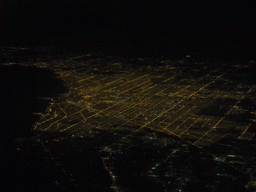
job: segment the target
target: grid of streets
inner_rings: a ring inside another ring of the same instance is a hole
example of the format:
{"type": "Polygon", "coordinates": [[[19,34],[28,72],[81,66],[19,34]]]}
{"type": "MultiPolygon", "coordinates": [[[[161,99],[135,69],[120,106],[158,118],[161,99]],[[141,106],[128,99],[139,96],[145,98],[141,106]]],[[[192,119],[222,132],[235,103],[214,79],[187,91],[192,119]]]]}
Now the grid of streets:
{"type": "MultiPolygon", "coordinates": [[[[225,63],[215,67],[201,63],[186,64],[184,60],[180,61],[173,61],[166,59],[158,60],[159,64],[152,67],[148,65],[149,60],[142,58],[122,61],[111,57],[105,61],[101,58],[91,58],[89,54],[67,60],[55,61],[51,63],[37,62],[35,66],[52,68],[66,84],[70,92],[53,99],[51,105],[47,110],[47,114],[42,114],[41,120],[35,125],[34,130],[61,132],[66,132],[79,137],[87,137],[94,130],[123,131],[127,133],[121,139],[127,138],[136,133],[149,134],[156,138],[158,133],[162,132],[185,140],[191,144],[198,146],[208,146],[229,135],[236,139],[247,140],[252,140],[255,135],[250,129],[254,121],[237,121],[229,117],[244,113],[245,109],[239,104],[247,99],[255,100],[252,93],[256,90],[256,85],[237,80],[241,72],[241,66],[225,67],[225,63]],[[131,62],[133,67],[128,68],[131,62]]],[[[254,117],[256,113],[250,112],[254,117]]]]}

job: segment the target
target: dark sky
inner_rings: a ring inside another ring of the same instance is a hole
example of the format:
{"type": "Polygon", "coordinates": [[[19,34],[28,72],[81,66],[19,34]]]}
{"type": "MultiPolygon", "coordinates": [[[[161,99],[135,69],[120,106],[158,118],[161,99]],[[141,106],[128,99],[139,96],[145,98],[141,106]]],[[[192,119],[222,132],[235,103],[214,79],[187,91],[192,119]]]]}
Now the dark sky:
{"type": "Polygon", "coordinates": [[[142,43],[157,45],[178,45],[181,47],[207,47],[211,46],[218,47],[245,47],[249,49],[255,46],[255,33],[254,29],[255,21],[254,1],[250,0],[246,1],[163,1],[156,1],[110,0],[106,1],[102,0],[87,1],[83,0],[62,1],[58,0],[51,1],[37,0],[8,0],[1,7],[3,14],[2,20],[3,24],[3,39],[9,39],[12,41],[23,39],[27,39],[36,41],[44,39],[78,36],[86,38],[87,34],[94,34],[95,38],[99,38],[113,42],[118,41],[130,42],[133,44],[144,44],[142,43]]]}

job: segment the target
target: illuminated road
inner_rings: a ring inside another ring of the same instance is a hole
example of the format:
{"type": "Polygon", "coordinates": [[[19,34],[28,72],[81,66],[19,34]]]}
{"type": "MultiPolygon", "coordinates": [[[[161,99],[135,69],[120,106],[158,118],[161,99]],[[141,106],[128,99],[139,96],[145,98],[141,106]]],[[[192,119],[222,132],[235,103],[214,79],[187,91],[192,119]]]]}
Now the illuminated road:
{"type": "MultiPolygon", "coordinates": [[[[231,134],[235,138],[243,139],[245,134],[254,134],[248,132],[251,123],[240,123],[226,117],[237,113],[237,108],[241,101],[246,98],[251,96],[251,92],[255,91],[255,85],[246,87],[245,92],[237,91],[242,83],[232,85],[234,91],[225,90],[230,81],[227,77],[231,70],[219,70],[217,73],[215,68],[205,70],[206,67],[191,68],[192,77],[188,72],[184,73],[181,68],[168,65],[156,67],[154,69],[133,71],[124,68],[117,69],[113,75],[101,73],[94,73],[90,75],[87,71],[83,72],[76,70],[63,71],[59,69],[56,71],[65,82],[69,89],[69,93],[53,101],[53,105],[48,110],[48,114],[37,123],[34,128],[36,130],[65,132],[80,135],[92,129],[100,129],[114,131],[127,131],[126,137],[138,132],[143,132],[145,128],[174,135],[177,137],[190,141],[195,145],[200,146],[210,145],[229,134],[230,129],[236,127],[240,134],[231,134]],[[222,106],[227,111],[221,115],[218,114],[223,111],[221,107],[212,114],[211,106],[222,99],[235,101],[233,105],[222,106]],[[204,115],[199,112],[208,107],[204,115]],[[220,132],[214,130],[226,130],[224,134],[220,132]],[[216,86],[215,90],[210,89],[211,86],[216,86]]],[[[114,66],[122,67],[122,63],[109,62],[110,68],[114,66]]],[[[233,70],[232,73],[238,73],[238,70],[233,70]]]]}

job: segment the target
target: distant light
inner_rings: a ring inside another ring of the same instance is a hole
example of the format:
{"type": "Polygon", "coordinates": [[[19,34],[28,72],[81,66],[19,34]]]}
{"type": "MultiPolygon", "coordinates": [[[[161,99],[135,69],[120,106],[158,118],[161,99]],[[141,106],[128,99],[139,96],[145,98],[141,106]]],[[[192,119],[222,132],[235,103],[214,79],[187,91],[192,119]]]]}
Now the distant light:
{"type": "Polygon", "coordinates": [[[192,56],[190,55],[186,55],[187,58],[188,56],[188,58],[192,56]]]}

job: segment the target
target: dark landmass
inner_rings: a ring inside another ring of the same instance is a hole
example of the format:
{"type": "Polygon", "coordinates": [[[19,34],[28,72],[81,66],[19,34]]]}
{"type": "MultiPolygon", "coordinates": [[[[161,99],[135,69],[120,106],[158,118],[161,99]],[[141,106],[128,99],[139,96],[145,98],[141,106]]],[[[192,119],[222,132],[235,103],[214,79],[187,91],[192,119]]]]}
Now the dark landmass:
{"type": "Polygon", "coordinates": [[[69,136],[65,134],[56,133],[46,134],[31,131],[32,125],[41,118],[37,115],[33,115],[33,113],[44,113],[49,104],[50,100],[38,98],[56,97],[60,94],[68,91],[60,79],[57,79],[55,74],[48,69],[40,69],[33,67],[28,67],[17,65],[6,66],[0,65],[1,77],[1,100],[3,105],[1,105],[2,116],[1,137],[1,189],[46,190],[83,189],[94,191],[107,191],[111,183],[111,179],[106,171],[98,154],[94,146],[85,145],[86,141],[77,139],[69,139],[56,145],[51,144],[47,146],[55,157],[55,151],[62,152],[67,150],[72,152],[64,155],[67,162],[63,163],[68,166],[65,173],[59,167],[56,160],[52,157],[43,144],[44,138],[50,137],[50,141],[61,136],[68,138],[69,136]],[[76,184],[72,183],[71,179],[76,180],[76,184]],[[41,141],[39,137],[43,137],[41,141]]]}

